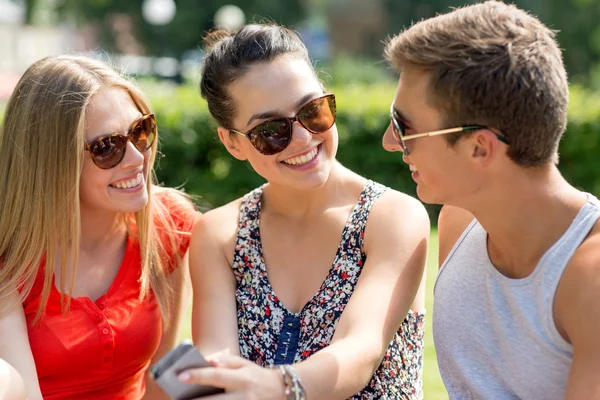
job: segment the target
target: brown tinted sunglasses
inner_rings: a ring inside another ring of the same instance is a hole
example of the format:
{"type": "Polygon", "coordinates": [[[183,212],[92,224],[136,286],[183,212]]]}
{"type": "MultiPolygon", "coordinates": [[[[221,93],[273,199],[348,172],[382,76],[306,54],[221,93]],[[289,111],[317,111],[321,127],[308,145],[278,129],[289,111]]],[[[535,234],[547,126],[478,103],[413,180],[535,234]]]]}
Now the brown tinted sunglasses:
{"type": "Polygon", "coordinates": [[[246,137],[259,152],[265,155],[273,155],[281,152],[291,143],[294,122],[299,122],[305,129],[314,134],[320,134],[324,133],[332,127],[336,119],[336,104],[334,94],[330,94],[313,99],[300,108],[295,116],[290,118],[280,118],[268,120],[257,125],[246,132],[241,132],[234,129],[228,130],[246,137]]]}
{"type": "Polygon", "coordinates": [[[133,122],[127,134],[123,135],[116,133],[102,136],[86,144],[85,148],[90,154],[95,165],[102,169],[110,169],[116,167],[123,159],[125,155],[128,141],[131,141],[134,146],[141,152],[147,151],[152,145],[157,135],[157,128],[154,114],[145,114],[139,119],[133,122]]]}

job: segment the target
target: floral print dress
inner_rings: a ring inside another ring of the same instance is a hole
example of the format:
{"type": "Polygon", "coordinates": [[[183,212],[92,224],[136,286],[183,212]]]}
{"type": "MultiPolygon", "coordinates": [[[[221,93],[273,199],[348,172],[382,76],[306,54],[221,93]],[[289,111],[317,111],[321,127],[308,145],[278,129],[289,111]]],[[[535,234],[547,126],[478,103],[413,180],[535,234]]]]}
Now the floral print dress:
{"type": "MultiPolygon", "coordinates": [[[[319,290],[298,313],[291,312],[280,302],[268,280],[259,231],[262,186],[244,196],[240,210],[237,236],[232,268],[237,282],[236,296],[240,351],[242,356],[262,366],[296,363],[302,361],[330,344],[338,322],[354,290],[366,259],[363,248],[364,231],[371,206],[387,188],[377,183],[368,180],[343,230],[341,241],[331,268],[319,290]]],[[[424,313],[409,311],[390,344],[381,363],[365,388],[350,399],[422,399],[422,380],[424,313]]]]}

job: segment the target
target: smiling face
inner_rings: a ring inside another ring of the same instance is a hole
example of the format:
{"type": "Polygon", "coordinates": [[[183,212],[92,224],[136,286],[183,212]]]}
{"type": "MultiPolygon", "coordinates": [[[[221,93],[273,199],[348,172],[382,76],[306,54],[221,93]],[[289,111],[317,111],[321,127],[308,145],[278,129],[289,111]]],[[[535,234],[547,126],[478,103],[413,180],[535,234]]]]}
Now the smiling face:
{"type": "MultiPolygon", "coordinates": [[[[295,116],[299,109],[311,100],[323,96],[323,89],[310,65],[300,57],[290,55],[279,57],[268,63],[260,63],[253,65],[243,77],[228,88],[236,107],[236,116],[229,127],[243,133],[270,119],[295,116]]],[[[294,122],[291,143],[281,152],[274,155],[264,155],[254,148],[247,138],[237,134],[232,135],[230,131],[224,127],[219,127],[219,136],[230,153],[240,160],[248,160],[257,173],[271,183],[303,190],[309,190],[321,187],[327,180],[334,162],[338,143],[338,136],[335,124],[326,132],[319,134],[312,134],[299,123],[294,122]]]]}
{"type": "MultiPolygon", "coordinates": [[[[423,137],[405,142],[410,154],[401,157],[408,164],[413,178],[417,184],[417,193],[422,202],[440,204],[460,204],[462,198],[471,194],[479,188],[484,181],[481,169],[474,162],[482,157],[476,157],[477,133],[468,139],[464,138],[458,141],[455,146],[450,146],[444,136],[423,137]]],[[[428,102],[429,76],[427,72],[412,68],[403,68],[393,105],[399,117],[406,127],[406,135],[435,131],[449,127],[443,126],[442,113],[428,102]]],[[[382,144],[387,151],[400,152],[401,148],[394,137],[391,124],[383,136],[382,144]]]]}
{"type": "MultiPolygon", "coordinates": [[[[142,153],[128,140],[124,158],[118,165],[110,169],[102,169],[96,166],[90,156],[89,152],[85,151],[80,183],[80,200],[82,210],[88,210],[97,212],[104,211],[111,213],[130,213],[138,211],[148,204],[148,191],[146,185],[146,177],[149,170],[149,164],[152,152],[152,148],[142,153]]],[[[143,116],[126,91],[118,88],[103,88],[94,95],[86,111],[85,122],[85,139],[88,143],[101,136],[113,133],[119,133],[126,136],[133,122],[143,116]]]]}

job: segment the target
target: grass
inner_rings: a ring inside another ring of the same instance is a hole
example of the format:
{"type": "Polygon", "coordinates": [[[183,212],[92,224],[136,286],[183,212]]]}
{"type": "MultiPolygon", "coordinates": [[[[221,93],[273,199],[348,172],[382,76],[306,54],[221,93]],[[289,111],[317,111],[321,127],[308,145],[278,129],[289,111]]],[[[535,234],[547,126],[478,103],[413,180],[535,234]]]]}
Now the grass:
{"type": "MultiPolygon", "coordinates": [[[[426,304],[427,312],[426,321],[425,344],[424,373],[423,371],[424,398],[428,400],[436,400],[449,399],[444,387],[439,372],[433,342],[432,331],[433,287],[437,271],[437,263],[438,243],[437,232],[433,231],[430,240],[427,270],[427,283],[426,304]]],[[[191,308],[184,322],[181,338],[191,338],[191,308]]]]}

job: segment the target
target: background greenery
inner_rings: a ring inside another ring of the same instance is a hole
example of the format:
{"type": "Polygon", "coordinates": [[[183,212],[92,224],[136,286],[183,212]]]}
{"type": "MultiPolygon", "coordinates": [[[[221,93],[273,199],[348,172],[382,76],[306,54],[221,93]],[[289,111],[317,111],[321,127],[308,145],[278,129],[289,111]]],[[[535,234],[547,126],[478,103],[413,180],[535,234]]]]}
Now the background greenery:
{"type": "MultiPolygon", "coordinates": [[[[210,208],[227,203],[263,183],[262,178],[255,173],[247,163],[238,161],[229,155],[216,136],[216,126],[209,114],[205,102],[201,99],[195,86],[174,86],[162,83],[145,82],[142,87],[150,96],[157,116],[161,141],[160,151],[165,155],[158,159],[157,174],[159,181],[169,186],[184,186],[187,191],[200,196],[199,203],[203,208],[210,208]]],[[[344,165],[368,178],[372,179],[398,190],[415,195],[415,185],[406,166],[401,160],[401,154],[385,152],[381,146],[381,138],[389,123],[388,110],[395,91],[395,81],[381,81],[368,83],[353,83],[329,88],[336,96],[338,107],[337,127],[340,135],[338,158],[344,165]]],[[[600,94],[574,84],[571,88],[571,101],[567,131],[560,146],[560,169],[566,178],[580,189],[600,195],[600,164],[597,160],[600,149],[600,94]]],[[[437,221],[438,206],[427,206],[433,224],[437,221]]]]}
{"type": "MultiPolygon", "coordinates": [[[[115,15],[129,15],[136,39],[143,45],[145,55],[167,55],[180,58],[190,51],[198,48],[205,33],[213,28],[215,11],[227,4],[235,4],[243,10],[248,21],[259,20],[264,18],[293,27],[299,27],[309,19],[324,21],[326,26],[336,14],[345,13],[352,9],[361,9],[363,0],[213,0],[208,1],[188,0],[175,0],[178,11],[170,24],[160,27],[152,26],[143,18],[140,12],[144,0],[14,0],[26,4],[26,22],[32,24],[55,24],[66,23],[75,27],[92,26],[100,36],[102,51],[114,52],[118,46],[114,27],[115,15]]],[[[580,82],[591,84],[600,84],[600,71],[597,67],[600,57],[600,1],[593,0],[506,0],[534,14],[550,27],[556,30],[558,39],[564,49],[565,62],[570,75],[580,82]]],[[[376,31],[371,31],[360,39],[363,43],[361,56],[380,59],[385,38],[400,31],[414,22],[462,5],[475,3],[483,0],[368,0],[381,4],[383,16],[376,31]]]]}

